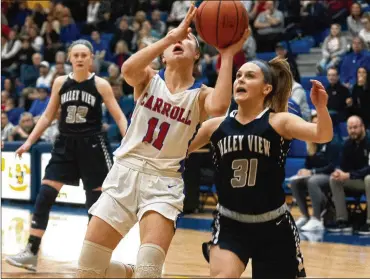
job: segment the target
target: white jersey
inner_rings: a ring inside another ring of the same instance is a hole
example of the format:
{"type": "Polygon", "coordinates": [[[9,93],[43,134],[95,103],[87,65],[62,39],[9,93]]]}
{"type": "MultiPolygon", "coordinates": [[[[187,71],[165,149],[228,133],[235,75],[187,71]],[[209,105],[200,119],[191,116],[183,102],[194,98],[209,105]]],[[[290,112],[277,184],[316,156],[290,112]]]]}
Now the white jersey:
{"type": "Polygon", "coordinates": [[[114,153],[117,159],[132,157],[145,160],[151,166],[161,171],[179,172],[183,172],[183,160],[185,159],[190,142],[196,133],[200,123],[200,117],[199,98],[201,83],[196,83],[189,89],[179,93],[171,94],[166,85],[164,78],[164,70],[162,70],[152,78],[147,90],[140,97],[137,101],[126,136],[123,139],[121,145],[114,153]]]}

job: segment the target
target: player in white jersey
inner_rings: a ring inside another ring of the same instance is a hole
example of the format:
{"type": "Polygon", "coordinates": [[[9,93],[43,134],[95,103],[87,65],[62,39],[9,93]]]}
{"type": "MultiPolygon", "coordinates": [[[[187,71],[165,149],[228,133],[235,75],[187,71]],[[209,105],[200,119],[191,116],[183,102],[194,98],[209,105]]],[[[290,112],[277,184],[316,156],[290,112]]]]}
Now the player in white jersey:
{"type": "Polygon", "coordinates": [[[174,228],[178,214],[182,212],[184,196],[183,192],[184,184],[181,177],[182,163],[186,156],[188,147],[201,122],[209,117],[224,115],[230,103],[232,88],[232,71],[233,57],[242,47],[249,34],[248,29],[241,40],[228,48],[219,50],[222,61],[217,83],[214,89],[195,82],[193,75],[194,64],[200,57],[199,43],[189,27],[196,13],[196,8],[192,5],[182,23],[160,40],[132,55],[122,66],[122,73],[127,83],[134,87],[134,94],[136,105],[131,124],[121,145],[115,152],[116,161],[103,184],[103,192],[100,198],[91,208],[90,212],[93,216],[87,230],[79,261],[77,276],[81,278],[92,277],[132,277],[133,270],[127,266],[110,262],[112,252],[121,240],[138,220],[139,220],[141,244],[137,257],[135,278],[156,278],[162,276],[162,268],[168,248],[175,232],[174,228]],[[157,72],[150,68],[151,63],[157,56],[161,56],[166,69],[157,72]]]}

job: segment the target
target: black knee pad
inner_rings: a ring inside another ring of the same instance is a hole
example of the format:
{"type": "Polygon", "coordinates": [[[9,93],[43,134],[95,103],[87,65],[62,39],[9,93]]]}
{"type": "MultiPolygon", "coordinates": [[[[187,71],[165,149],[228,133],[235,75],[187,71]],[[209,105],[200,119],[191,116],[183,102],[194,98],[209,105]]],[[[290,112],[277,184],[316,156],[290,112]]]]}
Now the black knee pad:
{"type": "MultiPolygon", "coordinates": [[[[85,206],[88,211],[92,205],[98,200],[101,194],[101,192],[100,190],[96,191],[87,190],[85,191],[86,199],[85,206]]],[[[92,215],[88,214],[89,218],[89,220],[91,219],[92,215]]]]}
{"type": "Polygon", "coordinates": [[[57,197],[59,192],[54,188],[48,185],[42,184],[36,200],[34,211],[32,219],[31,228],[35,229],[39,229],[46,230],[52,205],[53,205],[57,197]]]}

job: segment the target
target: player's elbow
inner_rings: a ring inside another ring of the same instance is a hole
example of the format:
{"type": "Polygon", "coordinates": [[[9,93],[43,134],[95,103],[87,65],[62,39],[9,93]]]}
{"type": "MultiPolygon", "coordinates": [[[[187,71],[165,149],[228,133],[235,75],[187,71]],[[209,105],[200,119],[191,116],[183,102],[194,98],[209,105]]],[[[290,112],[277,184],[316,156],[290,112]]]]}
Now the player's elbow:
{"type": "Polygon", "coordinates": [[[221,104],[223,105],[214,106],[208,109],[208,115],[214,117],[218,117],[223,116],[225,115],[227,111],[229,106],[227,105],[225,105],[221,104]]]}
{"type": "Polygon", "coordinates": [[[327,143],[331,141],[332,141],[334,135],[333,130],[329,130],[329,131],[319,133],[318,137],[317,138],[316,143],[322,144],[327,143]]]}

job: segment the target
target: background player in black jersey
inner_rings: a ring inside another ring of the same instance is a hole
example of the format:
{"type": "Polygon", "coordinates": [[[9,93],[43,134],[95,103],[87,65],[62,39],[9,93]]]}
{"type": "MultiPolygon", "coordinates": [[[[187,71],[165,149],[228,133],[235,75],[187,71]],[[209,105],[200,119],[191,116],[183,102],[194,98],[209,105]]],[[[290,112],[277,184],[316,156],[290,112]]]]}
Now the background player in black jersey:
{"type": "Polygon", "coordinates": [[[238,70],[234,86],[234,97],[239,110],[231,112],[229,116],[216,118],[206,121],[190,146],[190,153],[211,141],[215,151],[216,173],[216,186],[219,199],[219,203],[213,226],[213,241],[203,245],[204,256],[210,261],[211,277],[240,277],[252,257],[252,274],[254,279],[284,278],[289,279],[306,276],[299,246],[299,235],[293,219],[288,210],[282,186],[285,175],[285,160],[291,140],[295,138],[305,141],[321,143],[328,142],[332,139],[333,133],[332,122],[326,107],[328,96],[323,86],[319,81],[312,80],[311,99],[316,108],[318,119],[317,124],[309,123],[295,115],[286,112],[292,85],[292,76],[287,61],[276,58],[268,62],[252,61],[245,64],[238,70]]]}
{"type": "Polygon", "coordinates": [[[77,40],[70,45],[69,52],[69,58],[72,64],[73,71],[70,75],[58,77],[53,84],[50,101],[45,111],[39,119],[35,128],[27,140],[16,152],[19,156],[28,151],[54,119],[59,107],[61,107],[61,115],[59,127],[60,134],[56,140],[53,148],[51,158],[46,168],[44,177],[36,200],[27,247],[16,255],[7,257],[6,261],[12,265],[36,271],[37,261],[37,255],[42,237],[47,227],[50,211],[60,190],[64,184],[78,186],[81,178],[86,194],[86,207],[88,208],[97,201],[101,193],[101,186],[113,163],[109,144],[105,136],[102,132],[102,105],[103,101],[114,118],[123,137],[127,127],[127,121],[116,100],[108,82],[92,73],[89,70],[93,62],[93,47],[87,40],[77,40]]]}

